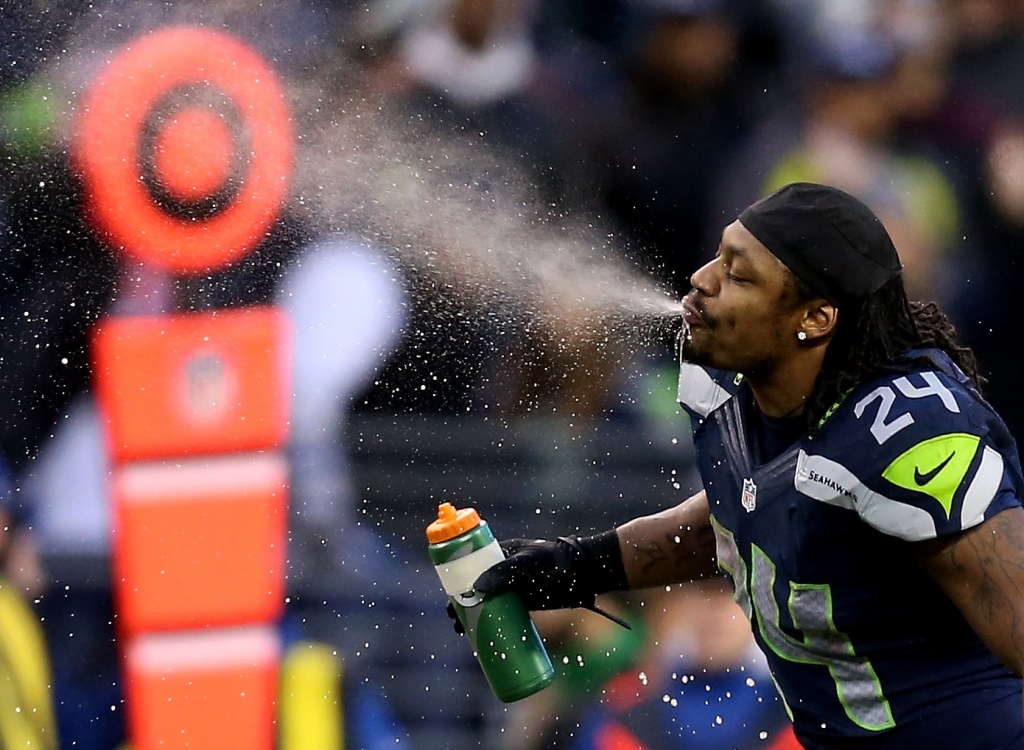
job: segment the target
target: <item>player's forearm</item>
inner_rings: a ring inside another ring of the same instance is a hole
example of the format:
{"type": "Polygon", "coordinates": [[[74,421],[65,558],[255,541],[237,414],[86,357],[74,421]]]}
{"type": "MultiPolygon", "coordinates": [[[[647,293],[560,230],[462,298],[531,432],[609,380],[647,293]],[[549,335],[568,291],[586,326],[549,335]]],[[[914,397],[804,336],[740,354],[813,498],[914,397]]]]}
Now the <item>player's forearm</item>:
{"type": "Polygon", "coordinates": [[[617,528],[627,580],[631,589],[637,589],[683,582],[711,576],[716,573],[714,538],[706,494],[702,491],[679,505],[656,514],[635,519],[617,528]]]}
{"type": "Polygon", "coordinates": [[[1002,511],[981,524],[954,537],[922,543],[919,548],[919,561],[961,611],[969,623],[995,655],[1017,676],[1024,676],[1024,508],[1014,507],[1002,511]]]}

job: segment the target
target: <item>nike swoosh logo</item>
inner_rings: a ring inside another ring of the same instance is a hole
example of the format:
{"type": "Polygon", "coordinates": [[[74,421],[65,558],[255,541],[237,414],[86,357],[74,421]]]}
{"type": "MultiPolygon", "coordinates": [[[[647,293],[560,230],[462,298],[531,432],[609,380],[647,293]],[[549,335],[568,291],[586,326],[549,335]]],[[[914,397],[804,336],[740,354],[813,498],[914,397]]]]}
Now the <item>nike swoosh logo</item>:
{"type": "Polygon", "coordinates": [[[927,484],[940,473],[943,468],[950,462],[957,452],[955,450],[933,469],[923,474],[921,473],[919,468],[915,466],[914,475],[914,481],[919,486],[923,486],[927,484]]]}

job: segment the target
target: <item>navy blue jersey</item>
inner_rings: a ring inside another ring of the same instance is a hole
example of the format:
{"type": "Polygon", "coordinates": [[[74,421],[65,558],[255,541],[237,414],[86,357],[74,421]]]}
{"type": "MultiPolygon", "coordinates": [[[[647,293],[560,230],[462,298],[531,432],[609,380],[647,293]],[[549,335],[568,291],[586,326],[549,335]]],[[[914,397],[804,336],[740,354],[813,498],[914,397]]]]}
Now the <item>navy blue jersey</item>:
{"type": "Polygon", "coordinates": [[[988,650],[947,597],[915,561],[915,542],[952,534],[974,526],[1002,510],[1019,505],[1024,486],[1016,447],[1002,422],[943,353],[929,352],[930,362],[909,373],[882,378],[856,387],[827,417],[813,438],[806,435],[764,465],[754,462],[751,440],[752,394],[739,376],[683,363],[678,398],[692,418],[699,470],[710,504],[720,566],[733,580],[736,599],[748,617],[793,719],[797,735],[808,750],[863,747],[875,750],[1024,748],[1021,684],[988,650]]]}

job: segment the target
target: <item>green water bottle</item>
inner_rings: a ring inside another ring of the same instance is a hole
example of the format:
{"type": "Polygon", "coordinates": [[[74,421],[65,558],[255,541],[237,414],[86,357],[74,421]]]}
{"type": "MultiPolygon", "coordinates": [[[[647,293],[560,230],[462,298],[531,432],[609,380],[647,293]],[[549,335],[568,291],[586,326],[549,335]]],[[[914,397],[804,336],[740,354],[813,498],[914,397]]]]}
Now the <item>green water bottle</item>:
{"type": "Polygon", "coordinates": [[[494,694],[503,702],[514,702],[537,692],[553,682],[555,673],[550,658],[528,613],[517,593],[510,592],[484,597],[473,590],[473,584],[480,574],[504,558],[504,554],[486,522],[482,520],[474,509],[458,509],[446,502],[439,506],[437,519],[427,527],[430,557],[494,694]]]}

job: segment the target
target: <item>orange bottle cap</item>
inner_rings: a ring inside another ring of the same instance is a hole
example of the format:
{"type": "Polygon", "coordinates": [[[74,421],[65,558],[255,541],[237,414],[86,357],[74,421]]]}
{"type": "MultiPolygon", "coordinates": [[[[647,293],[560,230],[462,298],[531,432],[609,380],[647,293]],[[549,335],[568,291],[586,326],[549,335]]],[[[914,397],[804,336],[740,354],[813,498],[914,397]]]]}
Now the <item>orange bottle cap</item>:
{"type": "Polygon", "coordinates": [[[456,509],[451,503],[445,502],[439,505],[437,519],[428,525],[426,532],[429,543],[440,543],[454,538],[480,525],[480,518],[476,510],[472,508],[456,509]]]}

